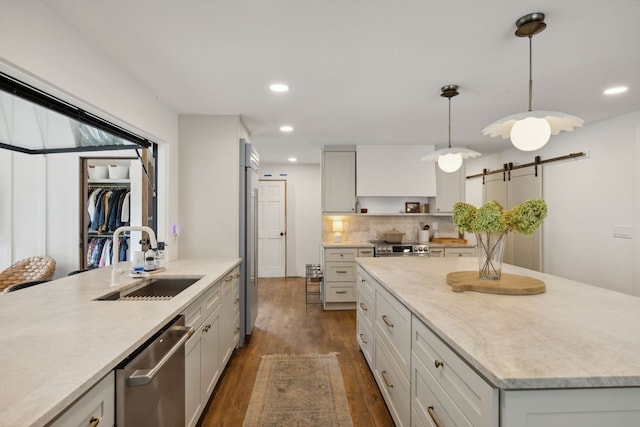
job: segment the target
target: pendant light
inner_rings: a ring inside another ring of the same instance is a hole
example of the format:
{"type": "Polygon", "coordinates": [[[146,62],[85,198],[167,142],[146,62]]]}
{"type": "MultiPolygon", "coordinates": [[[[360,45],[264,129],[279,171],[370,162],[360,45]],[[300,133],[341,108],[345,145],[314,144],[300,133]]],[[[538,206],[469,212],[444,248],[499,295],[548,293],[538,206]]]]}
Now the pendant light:
{"type": "Polygon", "coordinates": [[[423,161],[437,161],[438,167],[443,171],[449,173],[457,171],[462,165],[463,159],[466,159],[481,156],[478,152],[464,148],[451,148],[451,98],[459,94],[457,85],[448,85],[441,88],[441,96],[449,99],[449,122],[448,133],[449,137],[448,144],[448,148],[435,151],[431,154],[422,158],[423,161]]]}
{"type": "Polygon", "coordinates": [[[523,151],[532,151],[542,148],[548,141],[551,135],[556,135],[562,131],[571,131],[577,127],[582,127],[583,123],[582,119],[563,113],[551,111],[532,111],[532,41],[533,35],[540,33],[546,28],[545,17],[544,13],[532,13],[522,17],[516,21],[516,37],[529,37],[529,98],[528,111],[508,116],[493,123],[483,129],[483,134],[493,137],[500,136],[506,139],[510,137],[514,146],[523,151]]]}

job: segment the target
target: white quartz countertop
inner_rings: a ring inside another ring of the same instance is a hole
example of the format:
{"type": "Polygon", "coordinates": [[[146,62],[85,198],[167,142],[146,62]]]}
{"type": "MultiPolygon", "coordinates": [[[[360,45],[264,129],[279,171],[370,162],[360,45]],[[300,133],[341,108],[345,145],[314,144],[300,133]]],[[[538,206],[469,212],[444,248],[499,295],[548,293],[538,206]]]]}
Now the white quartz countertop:
{"type": "MultiPolygon", "coordinates": [[[[41,426],[55,417],[162,327],[181,312],[214,282],[221,278],[239,264],[240,259],[223,260],[179,260],[168,263],[165,271],[157,272],[153,276],[204,277],[168,301],[93,301],[98,297],[115,290],[123,289],[141,281],[121,274],[118,286],[110,287],[111,267],[94,270],[10,293],[0,295],[0,427],[41,426]]],[[[127,268],[129,263],[120,263],[127,268]]]]}
{"type": "Polygon", "coordinates": [[[322,246],[326,248],[341,248],[362,247],[374,247],[373,243],[367,242],[359,242],[353,241],[355,242],[322,242],[322,246]]]}
{"type": "Polygon", "coordinates": [[[538,295],[522,296],[496,295],[473,292],[452,292],[445,279],[448,272],[478,270],[476,257],[461,258],[398,257],[394,258],[358,258],[357,262],[388,289],[418,317],[493,385],[502,389],[524,389],[640,386],[640,298],[625,294],[505,264],[502,271],[542,279],[546,285],[546,292],[538,295]]]}

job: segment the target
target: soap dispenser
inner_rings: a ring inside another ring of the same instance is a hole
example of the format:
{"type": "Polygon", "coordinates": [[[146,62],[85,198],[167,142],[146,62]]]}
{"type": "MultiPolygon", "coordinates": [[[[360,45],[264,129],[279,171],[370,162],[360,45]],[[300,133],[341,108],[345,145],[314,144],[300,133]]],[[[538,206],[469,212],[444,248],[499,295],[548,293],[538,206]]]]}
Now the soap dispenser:
{"type": "Polygon", "coordinates": [[[147,251],[145,253],[145,259],[144,270],[147,271],[152,271],[156,269],[156,261],[155,250],[152,249],[149,244],[147,251]]]}

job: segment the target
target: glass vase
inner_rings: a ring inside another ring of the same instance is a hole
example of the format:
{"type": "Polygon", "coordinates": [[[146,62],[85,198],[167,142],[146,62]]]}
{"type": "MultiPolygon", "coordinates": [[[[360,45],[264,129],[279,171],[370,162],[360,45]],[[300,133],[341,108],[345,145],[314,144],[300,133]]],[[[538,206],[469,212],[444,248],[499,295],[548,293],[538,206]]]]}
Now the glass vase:
{"type": "Polygon", "coordinates": [[[477,248],[477,254],[479,265],[479,277],[483,280],[500,280],[502,271],[502,263],[503,253],[506,237],[506,232],[502,233],[496,232],[476,232],[477,248]]]}

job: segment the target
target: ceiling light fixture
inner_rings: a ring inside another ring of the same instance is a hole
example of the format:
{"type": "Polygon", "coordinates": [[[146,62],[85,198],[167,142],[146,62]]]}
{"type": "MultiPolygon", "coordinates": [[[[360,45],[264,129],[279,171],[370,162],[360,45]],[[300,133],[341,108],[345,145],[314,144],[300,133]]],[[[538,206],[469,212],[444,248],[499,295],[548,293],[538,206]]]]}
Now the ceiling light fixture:
{"type": "Polygon", "coordinates": [[[422,158],[422,161],[436,161],[440,169],[445,172],[450,173],[457,171],[461,166],[464,159],[472,158],[480,156],[481,154],[475,151],[464,148],[451,148],[451,98],[459,94],[457,85],[449,85],[441,87],[441,96],[449,99],[449,122],[448,133],[449,137],[448,144],[448,148],[435,151],[431,154],[422,158]]]}
{"type": "Polygon", "coordinates": [[[283,132],[288,133],[293,131],[293,127],[289,125],[284,125],[280,127],[280,131],[283,132]]]}
{"type": "Polygon", "coordinates": [[[274,83],[269,86],[269,89],[274,92],[281,93],[289,91],[289,86],[283,83],[274,83]]]}
{"type": "Polygon", "coordinates": [[[527,112],[515,114],[496,121],[483,129],[483,134],[493,137],[500,136],[506,139],[510,137],[514,146],[523,151],[533,151],[543,147],[552,135],[556,135],[562,131],[572,131],[577,127],[582,127],[583,119],[563,113],[550,111],[532,111],[532,41],[533,35],[540,33],[547,27],[544,21],[545,15],[541,13],[532,13],[522,17],[516,21],[516,36],[529,38],[529,107],[527,112]]]}
{"type": "Polygon", "coordinates": [[[297,158],[295,157],[289,157],[288,160],[290,162],[297,162],[297,158]]]}
{"type": "Polygon", "coordinates": [[[628,91],[628,87],[624,86],[620,86],[616,87],[612,87],[607,89],[603,92],[606,95],[614,95],[624,93],[628,91]]]}

